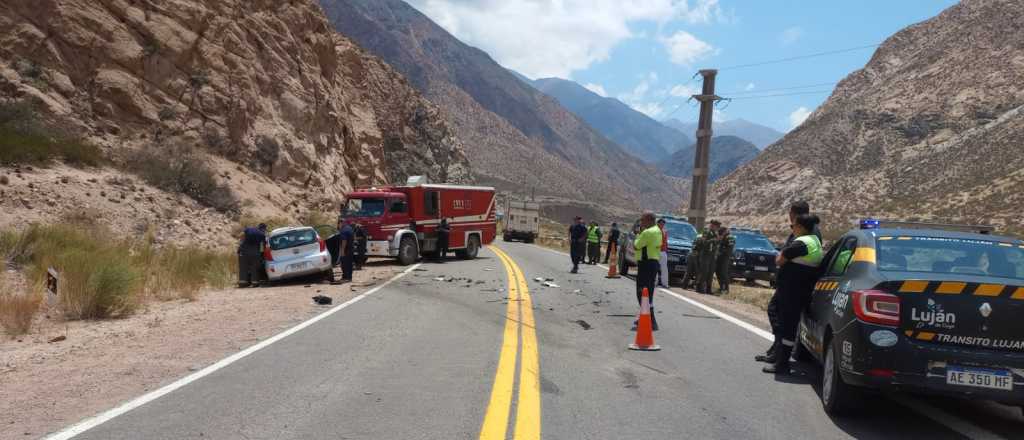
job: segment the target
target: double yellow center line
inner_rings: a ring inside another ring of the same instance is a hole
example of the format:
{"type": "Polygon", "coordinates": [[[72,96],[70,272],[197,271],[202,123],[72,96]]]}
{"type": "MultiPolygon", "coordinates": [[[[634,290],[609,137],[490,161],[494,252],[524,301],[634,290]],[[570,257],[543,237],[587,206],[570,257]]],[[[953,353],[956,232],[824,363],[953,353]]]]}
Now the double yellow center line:
{"type": "Polygon", "coordinates": [[[483,440],[506,440],[515,386],[517,358],[519,356],[518,381],[518,399],[516,403],[515,425],[513,431],[515,440],[540,440],[540,405],[539,360],[532,305],[526,280],[516,263],[505,253],[496,247],[490,246],[491,250],[499,257],[507,271],[509,280],[508,301],[502,346],[490,399],[485,415],[479,438],[483,440]]]}

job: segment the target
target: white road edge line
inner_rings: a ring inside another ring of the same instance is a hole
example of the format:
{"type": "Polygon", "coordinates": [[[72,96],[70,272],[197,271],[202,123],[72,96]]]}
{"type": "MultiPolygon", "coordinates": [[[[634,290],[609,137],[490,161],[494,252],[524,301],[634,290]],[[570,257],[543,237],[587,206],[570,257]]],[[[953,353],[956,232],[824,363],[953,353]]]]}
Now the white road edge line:
{"type": "MultiPolygon", "coordinates": [[[[975,424],[933,406],[925,402],[902,395],[886,395],[892,400],[960,434],[972,439],[1006,439],[975,424]]],[[[774,341],[774,336],[769,332],[747,322],[677,293],[660,287],[660,291],[715,315],[755,334],[769,341],[774,341]]],[[[569,254],[540,246],[535,246],[559,255],[569,256],[569,254]]],[[[608,266],[600,264],[598,266],[608,270],[608,266]]]]}
{"type": "Polygon", "coordinates": [[[44,438],[48,440],[63,440],[70,439],[115,418],[172,392],[234,363],[264,348],[306,328],[317,322],[330,316],[376,292],[418,268],[422,264],[415,264],[380,285],[299,324],[209,366],[158,389],[126,402],[112,409],[91,417],[44,438]]]}

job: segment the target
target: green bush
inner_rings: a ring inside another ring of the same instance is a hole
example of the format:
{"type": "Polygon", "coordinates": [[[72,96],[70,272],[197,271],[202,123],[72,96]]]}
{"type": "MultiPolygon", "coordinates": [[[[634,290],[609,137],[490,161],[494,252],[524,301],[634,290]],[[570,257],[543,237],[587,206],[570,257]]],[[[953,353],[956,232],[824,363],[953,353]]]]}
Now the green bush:
{"type": "Polygon", "coordinates": [[[218,182],[215,172],[208,167],[203,157],[190,148],[167,148],[163,155],[151,150],[136,150],[129,154],[127,164],[128,169],[152,185],[169,192],[181,193],[195,200],[201,204],[231,215],[238,215],[240,211],[240,202],[228,186],[218,182]]]}
{"type": "Polygon", "coordinates": [[[27,164],[44,165],[55,159],[60,159],[73,166],[98,166],[104,163],[104,155],[98,147],[63,133],[63,130],[42,123],[34,107],[21,101],[13,103],[0,103],[0,165],[27,164]]]}

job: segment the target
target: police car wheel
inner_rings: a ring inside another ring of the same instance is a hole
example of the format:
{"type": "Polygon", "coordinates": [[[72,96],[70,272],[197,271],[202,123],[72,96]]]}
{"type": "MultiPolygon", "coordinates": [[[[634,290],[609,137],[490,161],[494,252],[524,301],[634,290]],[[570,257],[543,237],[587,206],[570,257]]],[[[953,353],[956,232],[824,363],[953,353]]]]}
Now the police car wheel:
{"type": "Polygon", "coordinates": [[[843,381],[837,362],[838,349],[836,344],[830,341],[829,348],[826,352],[822,375],[822,384],[821,397],[824,409],[829,415],[842,415],[848,413],[857,406],[859,396],[856,389],[843,381]]]}

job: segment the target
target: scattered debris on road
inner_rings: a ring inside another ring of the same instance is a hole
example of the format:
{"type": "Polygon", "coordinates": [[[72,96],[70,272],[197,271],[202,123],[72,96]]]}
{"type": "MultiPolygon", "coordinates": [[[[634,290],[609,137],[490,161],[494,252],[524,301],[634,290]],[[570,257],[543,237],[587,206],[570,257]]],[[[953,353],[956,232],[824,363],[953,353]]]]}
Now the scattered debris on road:
{"type": "Polygon", "coordinates": [[[541,284],[546,287],[557,288],[561,287],[560,286],[554,283],[550,282],[545,282],[541,284]]]}
{"type": "Polygon", "coordinates": [[[331,297],[326,296],[322,295],[318,295],[311,298],[313,299],[313,300],[316,304],[321,305],[328,305],[332,304],[333,301],[331,297]]]}
{"type": "Polygon", "coordinates": [[[585,330],[589,330],[593,328],[590,324],[583,320],[576,320],[575,323],[579,325],[585,330]]]}
{"type": "Polygon", "coordinates": [[[48,340],[48,343],[54,343],[63,341],[67,339],[65,335],[61,335],[48,340]]]}

